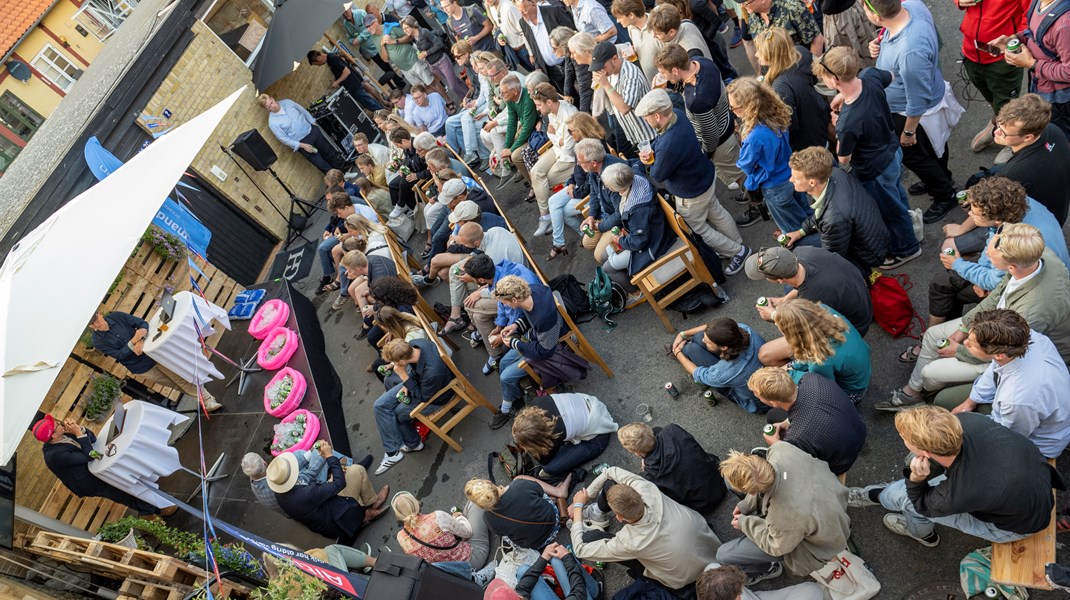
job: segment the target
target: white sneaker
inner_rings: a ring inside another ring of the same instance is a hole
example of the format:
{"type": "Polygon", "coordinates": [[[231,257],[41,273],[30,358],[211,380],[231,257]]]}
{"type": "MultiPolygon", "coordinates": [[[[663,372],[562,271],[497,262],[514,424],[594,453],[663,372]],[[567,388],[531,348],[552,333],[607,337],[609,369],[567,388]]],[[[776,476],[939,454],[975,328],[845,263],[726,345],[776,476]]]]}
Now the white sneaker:
{"type": "Polygon", "coordinates": [[[419,452],[423,450],[425,446],[422,441],[414,448],[410,448],[406,445],[404,445],[399,449],[403,453],[408,453],[419,452]]]}
{"type": "Polygon", "coordinates": [[[728,190],[736,191],[740,189],[739,183],[734,181],[727,185],[728,190]]]}
{"type": "Polygon", "coordinates": [[[374,475],[381,475],[405,458],[405,454],[400,451],[393,454],[385,454],[380,464],[375,471],[374,475]]]}
{"type": "Polygon", "coordinates": [[[391,211],[388,216],[388,219],[394,219],[400,216],[405,212],[405,208],[400,205],[396,205],[391,211]]]}
{"type": "Polygon", "coordinates": [[[547,216],[540,217],[538,227],[533,234],[533,237],[536,237],[548,234],[551,232],[552,227],[552,223],[549,215],[545,215],[547,216]]]}
{"type": "Polygon", "coordinates": [[[590,527],[604,529],[610,525],[610,515],[601,511],[598,507],[596,503],[592,503],[585,506],[582,510],[582,515],[585,525],[590,527]]]}

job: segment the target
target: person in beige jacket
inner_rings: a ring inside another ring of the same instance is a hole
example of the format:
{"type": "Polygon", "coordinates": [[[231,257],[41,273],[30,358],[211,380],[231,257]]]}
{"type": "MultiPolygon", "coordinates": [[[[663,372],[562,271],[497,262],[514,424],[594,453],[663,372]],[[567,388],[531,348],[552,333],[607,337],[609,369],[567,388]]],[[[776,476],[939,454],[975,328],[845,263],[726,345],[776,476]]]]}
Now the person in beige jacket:
{"type": "Polygon", "coordinates": [[[783,563],[794,575],[805,576],[822,568],[840,552],[846,549],[850,530],[850,520],[846,512],[848,490],[830,471],[828,465],[789,443],[781,441],[771,445],[765,456],[744,454],[733,450],[721,464],[720,470],[730,487],[748,495],[734,508],[732,525],[743,533],[743,537],[726,542],[718,551],[716,561],[723,565],[737,565],[748,574],[747,585],[779,576],[783,571],[783,563]]]}
{"type": "Polygon", "coordinates": [[[569,509],[572,518],[571,537],[574,552],[578,558],[592,561],[615,562],[636,561],[642,565],[644,575],[672,589],[682,588],[694,582],[708,564],[714,560],[720,542],[701,515],[666,496],[652,483],[633,473],[618,467],[609,467],[585,489],[577,492],[569,509]],[[593,497],[606,504],[624,526],[613,536],[585,524],[585,514],[589,517],[597,504],[592,504],[585,513],[584,508],[593,497]]]}

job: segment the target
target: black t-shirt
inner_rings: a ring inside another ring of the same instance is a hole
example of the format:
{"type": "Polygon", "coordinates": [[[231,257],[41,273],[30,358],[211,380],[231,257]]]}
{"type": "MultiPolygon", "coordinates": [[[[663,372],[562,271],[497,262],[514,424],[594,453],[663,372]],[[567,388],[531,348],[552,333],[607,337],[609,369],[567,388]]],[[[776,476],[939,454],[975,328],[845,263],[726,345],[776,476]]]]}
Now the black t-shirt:
{"type": "Polygon", "coordinates": [[[866,437],[866,427],[854,404],[835,382],[820,375],[807,372],[799,382],[797,399],[788,412],[790,424],[783,439],[818,459],[827,462],[831,471],[837,475],[848,471],[853,464],[862,448],[866,437]]]}
{"type": "Polygon", "coordinates": [[[485,522],[491,531],[501,536],[509,536],[513,543],[522,548],[541,550],[550,537],[557,529],[559,516],[557,508],[553,501],[544,494],[539,484],[529,480],[521,480],[510,483],[506,493],[501,496],[498,506],[485,512],[485,522]]]}
{"type": "Polygon", "coordinates": [[[899,146],[890,111],[885,95],[884,90],[892,81],[892,73],[874,68],[867,68],[859,74],[863,87],[861,94],[850,104],[844,103],[836,127],[839,143],[837,151],[840,156],[851,156],[851,163],[855,174],[861,182],[875,179],[889,164],[899,146]]]}
{"type": "Polygon", "coordinates": [[[1061,225],[1065,224],[1070,203],[1070,145],[1061,129],[1053,124],[1049,124],[1036,142],[1016,152],[1007,163],[992,170],[993,174],[1009,178],[1020,183],[1025,188],[1028,195],[1049,209],[1061,225]]]}
{"type": "Polygon", "coordinates": [[[351,68],[339,55],[332,53],[327,53],[326,63],[336,80],[348,67],[350,72],[349,76],[341,84],[348,88],[354,87],[362,87],[363,79],[360,73],[356,68],[351,68]]]}
{"type": "Polygon", "coordinates": [[[822,303],[843,314],[855,327],[861,335],[865,335],[873,319],[872,303],[866,284],[857,267],[839,255],[820,248],[812,247],[799,247],[793,251],[806,271],[805,281],[797,288],[799,298],[822,303]]]}
{"type": "Polygon", "coordinates": [[[792,110],[791,122],[789,126],[789,142],[793,152],[814,146],[825,147],[829,141],[830,105],[814,87],[816,81],[812,73],[812,54],[805,46],[796,46],[796,50],[800,53],[800,59],[795,67],[777,77],[771,84],[779,96],[792,110]]]}

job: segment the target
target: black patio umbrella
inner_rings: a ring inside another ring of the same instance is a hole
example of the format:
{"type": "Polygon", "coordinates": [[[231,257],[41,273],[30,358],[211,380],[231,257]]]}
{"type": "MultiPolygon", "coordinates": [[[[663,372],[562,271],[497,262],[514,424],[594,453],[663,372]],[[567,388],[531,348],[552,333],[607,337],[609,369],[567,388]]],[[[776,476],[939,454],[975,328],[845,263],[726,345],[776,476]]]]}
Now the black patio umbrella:
{"type": "Polygon", "coordinates": [[[260,92],[296,69],[297,64],[304,60],[307,53],[321,38],[332,23],[339,19],[346,5],[351,3],[340,0],[275,0],[276,8],[262,45],[253,65],[253,83],[260,92]]]}

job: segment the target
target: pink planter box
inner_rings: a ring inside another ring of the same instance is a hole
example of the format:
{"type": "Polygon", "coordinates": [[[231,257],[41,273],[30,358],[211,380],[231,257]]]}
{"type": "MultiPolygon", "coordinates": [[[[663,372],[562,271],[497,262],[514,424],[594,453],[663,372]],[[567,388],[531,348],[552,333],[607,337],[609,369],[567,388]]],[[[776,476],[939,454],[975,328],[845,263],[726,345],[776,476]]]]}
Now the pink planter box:
{"type": "MultiPolygon", "coordinates": [[[[283,450],[278,450],[272,449],[272,455],[277,456],[285,452],[292,452],[298,450],[310,450],[317,440],[321,427],[318,417],[309,411],[302,409],[297,409],[281,421],[287,423],[295,421],[298,415],[304,415],[306,419],[305,434],[298,442],[283,450]]],[[[274,445],[279,440],[273,440],[274,445]]]]}
{"type": "Polygon", "coordinates": [[[284,366],[296,351],[299,343],[299,337],[297,333],[285,327],[276,327],[270,331],[261,344],[257,353],[257,364],[265,370],[276,370],[284,366]],[[268,356],[271,346],[280,335],[285,337],[285,341],[280,352],[273,357],[268,356]]]}
{"type": "Polygon", "coordinates": [[[264,406],[267,413],[277,418],[285,417],[295,410],[300,404],[306,391],[307,385],[306,379],[301,373],[288,367],[282,367],[264,389],[264,406]],[[271,399],[268,390],[277,383],[281,382],[287,374],[293,378],[293,385],[286,399],[274,409],[271,406],[271,399]]]}
{"type": "Polygon", "coordinates": [[[261,340],[265,339],[270,332],[277,327],[283,326],[287,323],[290,312],[290,307],[283,301],[279,299],[273,299],[264,303],[256,312],[250,322],[248,328],[248,333],[256,339],[261,340]],[[264,317],[268,314],[268,318],[264,317]]]}

